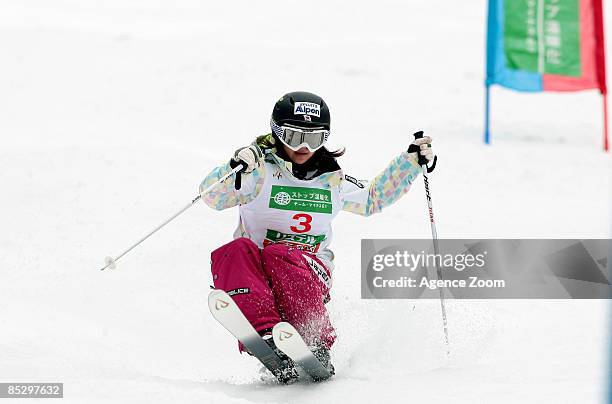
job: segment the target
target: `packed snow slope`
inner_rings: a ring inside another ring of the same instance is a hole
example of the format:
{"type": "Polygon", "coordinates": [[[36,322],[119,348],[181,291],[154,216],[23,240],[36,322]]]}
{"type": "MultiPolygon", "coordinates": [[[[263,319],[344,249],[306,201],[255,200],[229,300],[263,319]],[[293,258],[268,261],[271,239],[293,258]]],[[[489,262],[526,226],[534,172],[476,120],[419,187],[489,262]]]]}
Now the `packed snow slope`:
{"type": "Polygon", "coordinates": [[[287,91],[306,90],[321,94],[332,108],[331,146],[348,148],[340,162],[348,174],[366,179],[374,176],[411,142],[413,131],[424,130],[433,137],[440,164],[430,180],[440,237],[561,238],[604,238],[610,235],[610,157],[601,152],[601,98],[595,91],[572,94],[520,94],[497,88],[493,89],[493,146],[481,144],[486,1],[313,1],[305,3],[235,0],[225,2],[118,0],[3,0],[0,4],[0,224],[0,381],[64,381],[66,403],[126,402],[161,403],[329,402],[510,403],[593,403],[605,400],[609,307],[602,301],[448,301],[448,314],[452,355],[445,357],[438,301],[360,301],[360,238],[426,238],[430,236],[422,180],[396,205],[369,219],[342,213],[335,224],[336,273],[330,310],[339,335],[333,354],[338,374],[331,381],[317,385],[280,386],[259,377],[257,361],[237,354],[235,341],[209,316],[206,301],[210,283],[209,252],[230,240],[237,218],[236,210],[217,212],[202,205],[192,209],[120,261],[117,270],[100,272],[104,255],[117,254],[196,195],[199,182],[214,166],[226,161],[236,148],[267,132],[269,115],[276,99],[287,91]]]}

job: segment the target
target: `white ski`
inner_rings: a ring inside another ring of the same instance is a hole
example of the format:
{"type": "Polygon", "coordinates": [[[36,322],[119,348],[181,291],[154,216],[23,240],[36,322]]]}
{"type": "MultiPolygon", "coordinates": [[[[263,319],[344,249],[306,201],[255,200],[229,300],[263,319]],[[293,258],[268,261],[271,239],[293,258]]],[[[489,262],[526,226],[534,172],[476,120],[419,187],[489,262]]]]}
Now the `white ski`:
{"type": "Polygon", "coordinates": [[[272,348],[266,343],[249,322],[233,300],[225,291],[216,289],[210,292],[208,299],[209,308],[214,318],[242,343],[248,350],[252,354],[283,383],[287,383],[295,379],[293,369],[288,369],[287,366],[272,348]]]}
{"type": "Polygon", "coordinates": [[[301,336],[293,326],[287,322],[280,322],[275,325],[272,332],[274,341],[277,348],[283,352],[288,356],[307,373],[315,381],[320,381],[330,378],[332,375],[315,356],[309,348],[301,336]]]}

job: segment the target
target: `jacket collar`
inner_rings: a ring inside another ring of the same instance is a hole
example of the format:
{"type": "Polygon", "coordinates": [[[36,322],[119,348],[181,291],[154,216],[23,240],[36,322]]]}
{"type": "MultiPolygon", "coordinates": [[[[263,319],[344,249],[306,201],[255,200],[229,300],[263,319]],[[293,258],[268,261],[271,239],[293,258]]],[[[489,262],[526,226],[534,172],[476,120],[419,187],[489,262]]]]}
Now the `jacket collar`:
{"type": "Polygon", "coordinates": [[[339,186],[340,183],[343,177],[343,172],[335,161],[335,166],[330,166],[331,171],[326,171],[310,179],[298,179],[293,173],[293,166],[292,162],[284,160],[276,154],[276,149],[270,148],[265,150],[264,149],[265,161],[277,165],[283,172],[288,177],[295,181],[301,181],[308,182],[317,180],[332,187],[339,186]]]}

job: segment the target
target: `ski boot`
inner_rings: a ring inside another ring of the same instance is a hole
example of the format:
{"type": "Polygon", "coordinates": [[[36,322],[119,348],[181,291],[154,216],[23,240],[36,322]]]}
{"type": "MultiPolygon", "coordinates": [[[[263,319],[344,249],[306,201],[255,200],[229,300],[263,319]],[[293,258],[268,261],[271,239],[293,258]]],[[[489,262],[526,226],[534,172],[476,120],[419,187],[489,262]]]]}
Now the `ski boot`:
{"type": "Polygon", "coordinates": [[[271,332],[262,335],[262,339],[266,342],[279,357],[283,361],[283,366],[275,371],[274,375],[280,383],[287,384],[291,384],[297,381],[299,377],[297,370],[293,361],[283,352],[277,348],[274,342],[271,332]]]}
{"type": "Polygon", "coordinates": [[[334,367],[331,363],[331,359],[330,352],[329,348],[324,346],[318,345],[310,348],[314,355],[329,372],[332,377],[335,373],[334,367]]]}

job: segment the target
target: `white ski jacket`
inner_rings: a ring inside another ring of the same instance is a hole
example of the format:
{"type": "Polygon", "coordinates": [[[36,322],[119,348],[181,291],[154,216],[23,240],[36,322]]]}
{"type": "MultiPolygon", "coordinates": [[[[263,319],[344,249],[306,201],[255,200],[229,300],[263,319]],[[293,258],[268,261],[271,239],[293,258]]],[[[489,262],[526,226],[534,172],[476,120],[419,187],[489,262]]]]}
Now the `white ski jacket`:
{"type": "MultiPolygon", "coordinates": [[[[240,190],[235,190],[235,178],[231,177],[202,197],[204,202],[212,208],[219,210],[239,206],[239,222],[233,238],[248,237],[261,248],[271,243],[282,243],[310,252],[323,261],[331,272],[333,268],[333,252],[328,248],[332,239],[332,221],[339,212],[343,210],[366,216],[379,212],[396,201],[409,190],[411,184],[421,171],[416,157],[406,152],[399,155],[377,176],[371,181],[361,181],[345,174],[340,170],[324,173],[312,179],[300,180],[293,175],[291,164],[277,156],[274,148],[263,148],[264,159],[255,170],[248,174],[242,173],[242,185],[240,190]]],[[[201,192],[231,170],[230,164],[226,163],[214,169],[200,184],[201,192]]],[[[268,143],[271,136],[267,135],[255,140],[261,145],[268,143]]]]}

